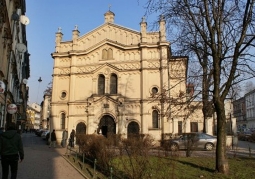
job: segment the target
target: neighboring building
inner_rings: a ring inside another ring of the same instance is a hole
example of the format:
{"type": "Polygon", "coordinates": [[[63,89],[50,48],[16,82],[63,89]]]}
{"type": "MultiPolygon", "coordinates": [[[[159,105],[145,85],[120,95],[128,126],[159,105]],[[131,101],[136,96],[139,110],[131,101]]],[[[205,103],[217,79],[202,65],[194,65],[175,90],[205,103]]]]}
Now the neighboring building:
{"type": "Polygon", "coordinates": [[[245,100],[246,116],[246,128],[251,129],[255,129],[255,90],[252,90],[252,91],[244,95],[245,100]]]}
{"type": "Polygon", "coordinates": [[[55,52],[51,53],[54,60],[53,83],[51,105],[51,114],[50,119],[55,130],[59,142],[62,136],[62,131],[66,128],[70,131],[75,128],[77,134],[92,134],[96,132],[105,136],[112,134],[121,134],[124,138],[132,134],[152,134],[157,141],[168,135],[192,131],[202,131],[203,125],[203,119],[201,110],[201,106],[190,105],[194,113],[190,113],[188,107],[184,111],[185,102],[193,92],[189,91],[186,95],[186,83],[188,63],[188,57],[171,57],[170,44],[166,39],[165,24],[163,17],[159,21],[159,31],[155,32],[147,32],[147,24],[144,19],[140,22],[141,31],[137,31],[115,24],[114,19],[115,14],[109,11],[104,14],[105,19],[105,23],[93,30],[80,37],[77,25],[72,33],[72,40],[68,41],[62,41],[63,35],[60,28],[56,35],[56,45],[55,52]]]}
{"type": "Polygon", "coordinates": [[[28,88],[26,85],[27,80],[30,76],[29,55],[26,49],[27,44],[26,37],[26,25],[28,21],[23,21],[26,17],[24,16],[26,11],[25,0],[14,0],[10,1],[4,0],[0,0],[0,47],[1,51],[0,56],[0,81],[4,86],[5,92],[0,91],[0,126],[4,126],[7,122],[15,122],[19,125],[26,120],[26,112],[28,96],[28,88]],[[18,109],[16,113],[10,115],[7,111],[8,104],[15,104],[18,109]]]}
{"type": "Polygon", "coordinates": [[[45,94],[44,97],[44,99],[41,106],[41,116],[42,128],[45,129],[49,129],[50,126],[48,125],[50,125],[49,121],[50,117],[50,108],[51,98],[51,94],[45,94]]]}
{"type": "Polygon", "coordinates": [[[40,129],[41,127],[41,106],[35,103],[30,104],[32,105],[28,105],[26,113],[27,113],[27,118],[26,122],[24,122],[22,126],[23,126],[23,129],[40,129]]]}
{"type": "Polygon", "coordinates": [[[233,101],[233,114],[236,119],[237,126],[237,130],[239,131],[243,131],[243,129],[245,129],[247,125],[246,115],[245,98],[246,97],[243,97],[237,100],[233,101]]]}

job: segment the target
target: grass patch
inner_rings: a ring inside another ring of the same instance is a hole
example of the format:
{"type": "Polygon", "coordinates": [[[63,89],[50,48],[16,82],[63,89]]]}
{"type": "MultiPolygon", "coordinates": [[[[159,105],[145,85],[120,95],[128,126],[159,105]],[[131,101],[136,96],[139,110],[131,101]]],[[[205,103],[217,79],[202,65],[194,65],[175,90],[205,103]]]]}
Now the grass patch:
{"type": "Polygon", "coordinates": [[[189,158],[184,157],[168,158],[150,157],[145,166],[141,167],[141,163],[134,158],[132,162],[128,159],[119,158],[115,158],[113,163],[115,167],[116,167],[123,172],[128,171],[129,173],[129,178],[138,178],[137,174],[133,171],[132,166],[138,170],[143,169],[143,175],[139,177],[142,179],[150,178],[157,179],[155,178],[164,179],[193,179],[198,178],[215,179],[213,178],[222,179],[231,179],[236,178],[240,179],[253,178],[255,173],[254,169],[255,165],[255,160],[250,158],[233,158],[229,159],[230,173],[228,176],[220,174],[215,172],[215,159],[211,158],[197,157],[187,157],[189,158]],[[134,163],[132,165],[130,163],[134,163]]]}
{"type": "MultiPolygon", "coordinates": [[[[145,158],[141,157],[132,158],[120,156],[121,157],[114,158],[111,162],[113,169],[114,178],[118,178],[127,179],[193,179],[197,178],[216,179],[233,179],[237,178],[239,179],[254,178],[255,172],[254,170],[255,166],[255,160],[252,158],[230,158],[229,160],[230,172],[228,176],[215,172],[215,158],[195,157],[168,157],[166,158],[149,156],[145,158]]],[[[81,170],[81,163],[73,159],[74,156],[70,156],[66,158],[78,168],[87,176],[92,178],[94,172],[92,166],[88,164],[83,164],[83,168],[81,170]]],[[[100,179],[105,179],[108,178],[97,170],[95,178],[100,179]]]]}

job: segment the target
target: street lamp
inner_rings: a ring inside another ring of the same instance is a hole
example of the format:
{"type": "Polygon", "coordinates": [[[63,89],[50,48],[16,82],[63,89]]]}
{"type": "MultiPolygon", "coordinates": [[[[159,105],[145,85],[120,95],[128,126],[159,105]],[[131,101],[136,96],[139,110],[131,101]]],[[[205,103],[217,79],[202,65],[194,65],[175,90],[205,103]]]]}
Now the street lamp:
{"type": "MultiPolygon", "coordinates": [[[[37,100],[38,100],[38,96],[40,87],[40,84],[42,81],[41,77],[39,77],[38,82],[39,82],[37,96],[36,101],[37,103],[38,101],[37,100]]],[[[40,103],[38,103],[38,104],[39,104],[40,103]]]]}

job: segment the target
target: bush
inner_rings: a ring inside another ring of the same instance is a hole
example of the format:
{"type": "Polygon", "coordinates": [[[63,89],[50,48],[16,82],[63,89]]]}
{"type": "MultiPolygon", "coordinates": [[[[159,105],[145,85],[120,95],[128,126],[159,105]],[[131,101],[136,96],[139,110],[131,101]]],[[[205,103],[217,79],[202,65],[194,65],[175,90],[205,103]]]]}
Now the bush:
{"type": "Polygon", "coordinates": [[[110,162],[111,160],[115,155],[114,149],[112,147],[113,145],[116,141],[116,138],[114,138],[115,140],[112,140],[114,139],[110,137],[108,138],[103,137],[105,136],[93,134],[91,135],[78,135],[76,136],[77,140],[77,144],[79,145],[80,150],[84,155],[85,153],[85,157],[90,159],[91,160],[97,159],[97,164],[101,167],[99,168],[109,169],[110,167],[110,162]]]}

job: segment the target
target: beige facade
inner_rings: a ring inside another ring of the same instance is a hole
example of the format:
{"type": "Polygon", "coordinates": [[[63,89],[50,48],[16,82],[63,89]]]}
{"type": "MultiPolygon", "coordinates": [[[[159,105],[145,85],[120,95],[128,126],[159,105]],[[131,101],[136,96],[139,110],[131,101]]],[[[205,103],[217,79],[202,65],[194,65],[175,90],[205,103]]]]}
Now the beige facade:
{"type": "Polygon", "coordinates": [[[10,1],[4,0],[0,0],[0,62],[0,81],[4,83],[5,89],[4,93],[0,92],[0,126],[3,127],[6,123],[10,122],[14,122],[19,125],[26,120],[26,111],[28,96],[28,87],[26,86],[26,82],[30,75],[29,55],[26,49],[27,42],[26,39],[26,30],[25,26],[28,22],[21,21],[21,16],[24,17],[26,11],[25,0],[14,0],[10,1]],[[19,108],[15,114],[10,114],[6,111],[9,104],[14,104],[19,108]]]}
{"type": "Polygon", "coordinates": [[[43,104],[42,102],[41,109],[42,109],[41,112],[41,128],[45,129],[49,129],[50,125],[49,127],[50,123],[49,122],[50,110],[51,94],[45,94],[44,97],[43,104]]]}
{"type": "Polygon", "coordinates": [[[140,32],[115,24],[114,19],[115,14],[110,11],[104,14],[105,19],[105,23],[80,37],[77,25],[72,33],[72,39],[69,41],[62,41],[63,35],[60,28],[56,35],[56,48],[52,55],[54,61],[52,98],[51,105],[51,114],[50,119],[53,127],[56,131],[58,140],[61,140],[62,132],[66,127],[70,133],[73,128],[78,133],[92,134],[96,132],[106,136],[111,133],[120,134],[124,137],[128,137],[131,134],[152,134],[157,141],[168,134],[174,134],[180,132],[188,132],[192,129],[201,131],[203,126],[201,111],[199,108],[198,113],[190,114],[184,108],[186,100],[186,77],[188,61],[187,57],[171,57],[170,44],[166,39],[165,24],[163,17],[159,21],[159,31],[155,32],[147,32],[147,24],[144,19],[140,24],[140,32]]]}

